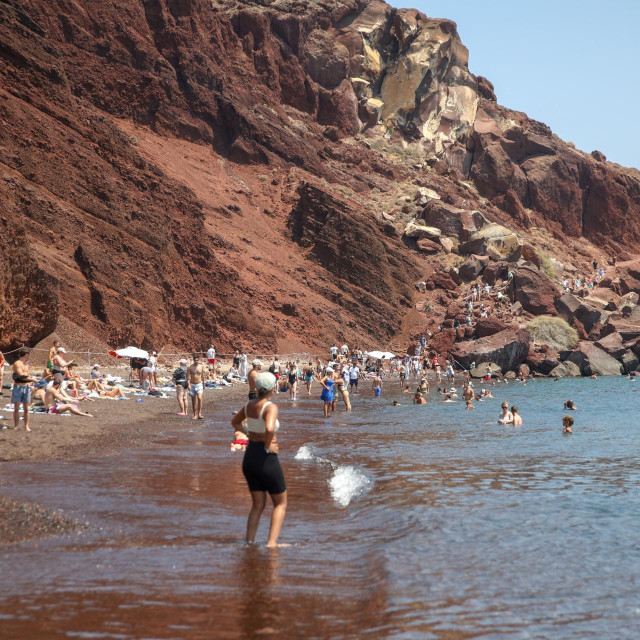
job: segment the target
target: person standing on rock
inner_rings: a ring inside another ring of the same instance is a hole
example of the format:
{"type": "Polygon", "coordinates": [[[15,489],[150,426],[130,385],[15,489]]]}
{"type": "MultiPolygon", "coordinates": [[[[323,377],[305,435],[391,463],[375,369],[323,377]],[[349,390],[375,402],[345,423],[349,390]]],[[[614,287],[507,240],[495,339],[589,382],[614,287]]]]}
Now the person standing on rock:
{"type": "Polygon", "coordinates": [[[31,385],[37,381],[30,375],[30,369],[27,363],[30,355],[30,349],[26,347],[22,347],[18,352],[18,360],[15,361],[12,367],[12,376],[14,382],[12,392],[12,402],[14,405],[14,428],[18,428],[20,418],[19,411],[21,403],[24,413],[24,425],[26,431],[31,431],[29,424],[29,409],[31,402],[31,385]]]}
{"type": "Polygon", "coordinates": [[[189,394],[191,398],[193,414],[192,419],[204,419],[202,412],[203,396],[205,373],[205,367],[200,361],[200,353],[193,353],[193,363],[188,369],[188,376],[189,394]]]}

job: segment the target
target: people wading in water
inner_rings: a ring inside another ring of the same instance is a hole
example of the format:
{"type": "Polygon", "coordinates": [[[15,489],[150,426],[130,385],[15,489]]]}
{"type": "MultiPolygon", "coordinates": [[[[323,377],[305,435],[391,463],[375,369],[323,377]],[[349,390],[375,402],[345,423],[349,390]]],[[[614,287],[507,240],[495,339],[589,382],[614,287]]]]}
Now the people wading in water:
{"type": "Polygon", "coordinates": [[[323,411],[324,417],[329,417],[329,415],[334,398],[334,383],[333,376],[334,370],[330,367],[325,368],[325,374],[320,382],[323,388],[321,395],[324,404],[323,407],[323,411]]]}
{"type": "Polygon", "coordinates": [[[256,400],[250,400],[233,418],[231,423],[236,433],[243,430],[242,422],[246,419],[249,443],[244,454],[242,468],[252,499],[252,507],[247,521],[246,539],[247,543],[254,543],[261,515],[266,505],[266,493],[270,494],[274,506],[267,545],[269,547],[278,546],[277,541],[286,514],[287,496],[285,479],[278,457],[278,444],[276,440],[276,433],[279,428],[278,408],[271,400],[276,383],[276,377],[268,372],[260,372],[255,379],[255,385],[258,396],[256,400]]]}

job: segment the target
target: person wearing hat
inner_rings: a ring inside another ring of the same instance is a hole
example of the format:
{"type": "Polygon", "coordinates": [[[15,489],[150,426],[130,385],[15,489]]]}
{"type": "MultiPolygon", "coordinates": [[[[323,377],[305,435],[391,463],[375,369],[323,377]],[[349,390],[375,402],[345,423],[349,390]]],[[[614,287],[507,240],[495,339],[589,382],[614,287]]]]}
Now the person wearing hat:
{"type": "Polygon", "coordinates": [[[335,382],[333,376],[334,371],[332,367],[326,367],[324,377],[320,380],[323,390],[321,394],[321,398],[324,402],[323,411],[324,417],[328,418],[334,399],[334,386],[335,382]]]}
{"type": "Polygon", "coordinates": [[[65,375],[68,365],[74,363],[73,360],[66,362],[62,354],[66,354],[66,350],[62,347],[57,347],[56,354],[53,358],[52,365],[52,375],[60,374],[65,375]]]}
{"type": "Polygon", "coordinates": [[[275,548],[286,513],[287,501],[286,483],[278,457],[278,444],[276,440],[276,433],[279,428],[278,407],[271,401],[276,383],[276,377],[270,372],[261,372],[255,376],[254,384],[258,397],[247,402],[243,408],[235,414],[231,422],[235,432],[243,431],[243,420],[247,422],[248,445],[244,454],[242,468],[252,499],[252,505],[247,524],[246,539],[247,543],[254,543],[261,515],[266,505],[266,493],[270,494],[274,506],[267,545],[275,548]]]}
{"type": "Polygon", "coordinates": [[[176,389],[176,395],[179,407],[179,411],[176,415],[183,416],[187,416],[188,414],[187,387],[188,389],[187,378],[187,360],[183,358],[179,360],[179,366],[174,371],[172,375],[172,379],[176,389]]]}
{"type": "Polygon", "coordinates": [[[258,359],[254,359],[252,362],[252,370],[248,373],[249,392],[248,396],[250,401],[251,400],[257,399],[258,395],[257,389],[255,383],[257,376],[261,373],[262,362],[258,359]]]}

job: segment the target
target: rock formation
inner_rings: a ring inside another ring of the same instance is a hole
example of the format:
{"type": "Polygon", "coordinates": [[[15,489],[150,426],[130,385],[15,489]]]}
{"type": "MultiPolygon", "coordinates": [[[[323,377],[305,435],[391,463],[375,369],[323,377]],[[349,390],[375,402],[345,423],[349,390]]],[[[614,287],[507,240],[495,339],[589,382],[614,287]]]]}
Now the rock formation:
{"type": "MultiPolygon", "coordinates": [[[[635,301],[619,297],[640,292],[640,212],[640,173],[607,162],[601,153],[586,154],[563,142],[545,125],[498,104],[491,82],[468,72],[468,54],[452,22],[407,9],[394,9],[380,0],[346,0],[300,3],[293,0],[107,0],[97,3],[4,0],[0,7],[0,194],[3,200],[0,291],[0,350],[38,341],[66,317],[112,345],[201,347],[212,338],[223,349],[239,345],[262,350],[315,349],[337,339],[368,346],[399,343],[444,321],[445,308],[462,301],[465,286],[480,279],[498,286],[510,269],[516,273],[510,299],[524,315],[561,312],[592,340],[617,331],[624,344],[640,335],[635,301]],[[560,303],[560,279],[584,272],[593,258],[602,263],[615,254],[623,263],[599,285],[602,291],[569,307],[560,303]]],[[[510,348],[491,343],[501,365],[513,370],[530,355],[518,336],[510,348]]],[[[434,335],[433,346],[452,348],[450,332],[434,335]]],[[[475,355],[465,329],[463,353],[475,355]]],[[[625,345],[626,369],[634,364],[625,345]]]]}

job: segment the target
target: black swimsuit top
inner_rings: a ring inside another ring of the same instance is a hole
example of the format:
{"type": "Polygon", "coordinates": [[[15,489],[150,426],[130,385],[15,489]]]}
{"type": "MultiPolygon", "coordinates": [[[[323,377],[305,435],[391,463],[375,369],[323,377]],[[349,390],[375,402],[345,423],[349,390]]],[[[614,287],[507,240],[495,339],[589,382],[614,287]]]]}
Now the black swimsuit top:
{"type": "Polygon", "coordinates": [[[12,373],[12,377],[15,383],[22,384],[29,382],[30,375],[12,373]]]}

